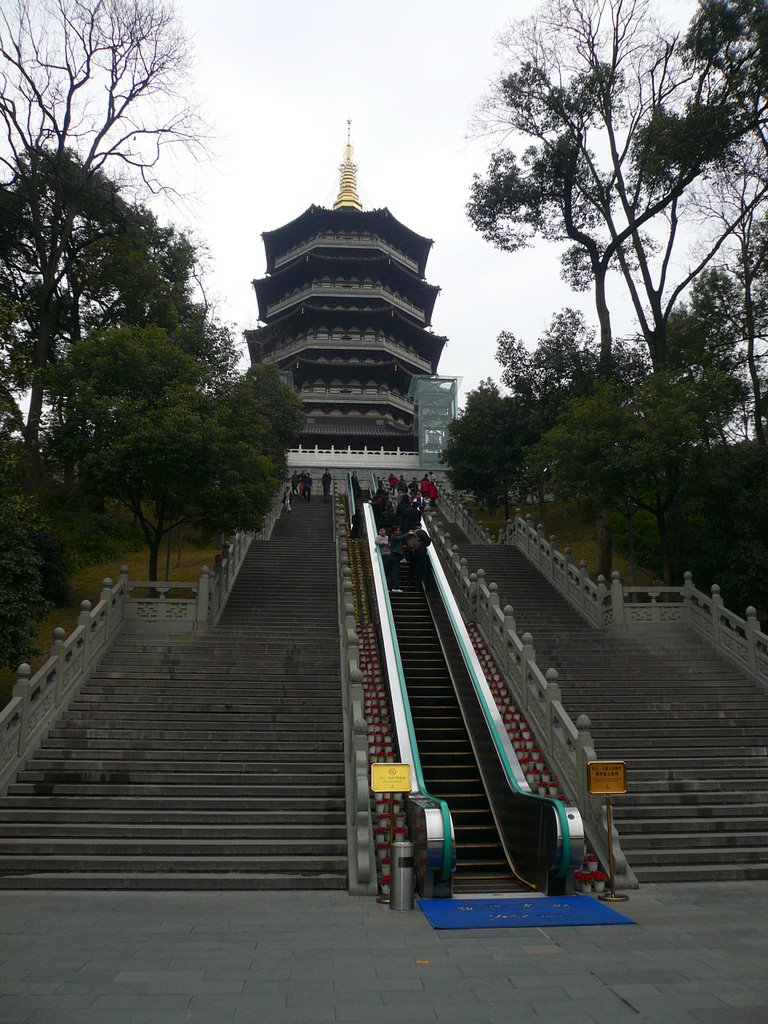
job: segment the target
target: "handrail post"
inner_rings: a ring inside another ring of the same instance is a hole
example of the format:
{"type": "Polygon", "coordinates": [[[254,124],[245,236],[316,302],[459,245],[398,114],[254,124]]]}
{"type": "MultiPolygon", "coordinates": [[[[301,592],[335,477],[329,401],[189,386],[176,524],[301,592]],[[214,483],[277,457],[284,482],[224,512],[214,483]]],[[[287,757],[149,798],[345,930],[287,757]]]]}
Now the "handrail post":
{"type": "Polygon", "coordinates": [[[611,601],[614,624],[623,625],[625,621],[625,614],[623,588],[619,571],[613,571],[611,575],[611,601]]]}
{"type": "Polygon", "coordinates": [[[83,632],[83,657],[82,662],[84,675],[88,673],[89,667],[90,629],[91,619],[91,602],[86,599],[82,601],[80,606],[81,610],[78,617],[77,625],[84,627],[83,632]]]}
{"type": "Polygon", "coordinates": [[[759,630],[759,623],[757,619],[757,614],[755,606],[749,606],[746,610],[746,618],[745,635],[747,647],[747,661],[750,671],[757,672],[758,668],[757,653],[757,634],[759,630]]]}
{"type": "Polygon", "coordinates": [[[196,624],[208,623],[209,603],[210,577],[210,569],[205,565],[201,568],[198,586],[198,590],[196,610],[196,624]]]}
{"type": "Polygon", "coordinates": [[[723,605],[723,600],[721,596],[719,585],[713,584],[711,588],[712,616],[712,622],[713,632],[712,639],[716,646],[720,647],[721,637],[721,625],[720,612],[723,605]]]}
{"type": "Polygon", "coordinates": [[[26,748],[30,715],[30,690],[31,668],[27,662],[20,664],[17,670],[17,680],[12,690],[13,697],[21,698],[22,702],[21,719],[18,737],[18,745],[16,753],[21,756],[26,748]]]}

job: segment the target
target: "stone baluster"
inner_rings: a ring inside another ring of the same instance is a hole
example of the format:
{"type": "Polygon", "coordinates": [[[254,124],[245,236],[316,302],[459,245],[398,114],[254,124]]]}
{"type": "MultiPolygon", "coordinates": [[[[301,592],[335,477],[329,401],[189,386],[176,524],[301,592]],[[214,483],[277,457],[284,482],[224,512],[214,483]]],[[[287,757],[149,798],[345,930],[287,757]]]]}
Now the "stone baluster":
{"type": "Polygon", "coordinates": [[[719,585],[713,584],[711,588],[712,620],[712,630],[713,628],[712,639],[714,644],[719,647],[721,643],[721,610],[723,606],[723,600],[721,596],[719,585]]]}
{"type": "Polygon", "coordinates": [[[683,575],[683,587],[682,592],[685,609],[686,618],[689,623],[693,621],[693,603],[692,601],[694,588],[692,572],[686,570],[683,575]]]}
{"type": "Polygon", "coordinates": [[[91,610],[92,606],[91,602],[86,599],[81,602],[80,607],[80,612],[78,616],[77,625],[83,627],[82,641],[83,645],[82,666],[83,675],[87,673],[89,665],[91,632],[90,628],[91,622],[91,610]]]}
{"type": "Polygon", "coordinates": [[[498,586],[495,582],[491,582],[488,587],[489,593],[488,622],[487,626],[488,634],[492,644],[495,642],[496,628],[497,619],[496,612],[500,605],[500,600],[498,592],[498,586]]]}
{"type": "Polygon", "coordinates": [[[523,710],[527,709],[529,701],[528,678],[528,667],[530,662],[535,662],[535,651],[532,634],[525,632],[521,639],[522,643],[521,662],[521,693],[523,700],[523,710]]]}
{"type": "Polygon", "coordinates": [[[201,569],[198,584],[195,627],[199,629],[208,623],[209,607],[210,579],[210,570],[205,564],[201,569]]]}
{"type": "Polygon", "coordinates": [[[482,592],[482,588],[486,583],[486,572],[481,568],[477,570],[476,610],[476,617],[478,621],[482,621],[483,616],[484,600],[482,592]]]}
{"type": "Polygon", "coordinates": [[[17,752],[20,756],[26,748],[29,728],[30,692],[31,667],[27,662],[20,664],[17,670],[17,680],[13,688],[13,697],[21,698],[22,704],[17,752]]]}
{"type": "Polygon", "coordinates": [[[757,618],[757,612],[755,606],[749,606],[746,610],[746,624],[745,633],[747,648],[747,663],[750,671],[757,673],[758,669],[757,646],[757,635],[759,631],[759,622],[757,618]]]}
{"type": "Polygon", "coordinates": [[[553,704],[561,704],[561,690],[559,686],[559,675],[556,669],[551,667],[546,671],[545,676],[547,683],[547,688],[545,694],[545,720],[547,733],[546,738],[549,752],[554,752],[554,729],[555,715],[553,711],[553,704]]]}
{"type": "Polygon", "coordinates": [[[61,627],[56,627],[53,631],[53,639],[50,649],[50,656],[57,658],[56,678],[57,682],[56,699],[56,707],[60,704],[65,692],[66,682],[66,664],[64,654],[64,642],[66,635],[65,630],[61,627]]]}
{"type": "MultiPolygon", "coordinates": [[[[478,595],[478,578],[476,573],[472,572],[469,576],[469,591],[468,596],[471,616],[477,619],[478,595]]],[[[466,560],[462,558],[462,562],[466,562],[466,560]]]]}
{"type": "Polygon", "coordinates": [[[576,726],[578,734],[577,743],[577,801],[580,808],[585,809],[590,806],[591,797],[588,788],[588,776],[587,763],[591,760],[596,760],[596,755],[593,739],[591,735],[591,722],[588,716],[582,713],[577,717],[576,726]]]}
{"type": "Polygon", "coordinates": [[[100,602],[104,602],[105,614],[105,623],[104,644],[108,643],[111,632],[111,628],[112,610],[111,601],[113,582],[111,578],[107,577],[103,579],[100,597],[100,602]]]}
{"type": "Polygon", "coordinates": [[[613,617],[613,621],[615,625],[623,625],[625,622],[625,613],[623,587],[621,583],[620,573],[614,570],[611,575],[611,601],[613,617]]]}
{"type": "Polygon", "coordinates": [[[588,566],[586,560],[582,559],[579,564],[579,573],[580,577],[579,592],[580,603],[583,610],[586,604],[586,583],[588,579],[588,566]]]}
{"type": "Polygon", "coordinates": [[[508,677],[513,675],[513,668],[510,662],[510,642],[509,633],[516,633],[516,622],[514,614],[514,608],[510,605],[506,605],[503,610],[504,620],[504,632],[501,653],[505,673],[508,677]]]}

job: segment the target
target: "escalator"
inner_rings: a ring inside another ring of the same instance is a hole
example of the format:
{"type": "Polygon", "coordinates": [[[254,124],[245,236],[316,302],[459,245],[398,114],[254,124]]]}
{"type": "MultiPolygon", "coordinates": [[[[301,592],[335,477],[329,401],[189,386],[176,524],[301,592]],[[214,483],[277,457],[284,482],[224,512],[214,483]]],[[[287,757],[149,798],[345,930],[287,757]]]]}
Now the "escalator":
{"type": "Polygon", "coordinates": [[[373,581],[372,603],[379,611],[378,631],[385,659],[399,759],[412,765],[414,784],[405,805],[412,839],[416,848],[417,885],[422,896],[538,890],[556,896],[573,890],[573,871],[580,865],[583,853],[583,829],[578,809],[531,792],[468,636],[459,608],[433,548],[428,548],[425,584],[415,587],[402,580],[403,592],[388,594],[379,550],[374,545],[376,530],[371,506],[363,505],[373,581]]]}
{"type": "Polygon", "coordinates": [[[424,778],[431,794],[446,801],[450,809],[455,834],[456,864],[453,880],[453,894],[494,893],[528,890],[511,869],[499,835],[433,619],[424,591],[404,583],[403,593],[391,595],[392,609],[424,778]]]}

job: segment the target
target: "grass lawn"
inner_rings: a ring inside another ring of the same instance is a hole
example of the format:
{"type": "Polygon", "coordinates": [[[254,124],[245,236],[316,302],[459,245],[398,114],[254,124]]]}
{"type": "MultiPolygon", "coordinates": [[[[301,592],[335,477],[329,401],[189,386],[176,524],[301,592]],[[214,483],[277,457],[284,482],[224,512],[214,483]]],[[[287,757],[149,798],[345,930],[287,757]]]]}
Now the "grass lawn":
{"type": "MultiPolygon", "coordinates": [[[[128,565],[129,579],[145,579],[148,571],[148,555],[146,549],[121,556],[113,561],[91,566],[76,572],[70,580],[71,598],[66,604],[54,607],[44,619],[36,624],[36,643],[43,653],[30,660],[33,673],[42,665],[48,656],[54,628],[62,627],[68,636],[76,626],[81,602],[88,599],[94,606],[99,598],[103,581],[107,576],[115,582],[119,575],[120,565],[128,565]]],[[[219,547],[197,548],[187,544],[183,550],[179,566],[175,567],[176,558],[172,557],[170,580],[196,582],[203,564],[213,568],[214,557],[221,551],[219,547]]],[[[9,669],[0,669],[0,708],[4,707],[10,698],[17,673],[9,669]]],[[[164,575],[164,564],[160,574],[164,575]]]]}

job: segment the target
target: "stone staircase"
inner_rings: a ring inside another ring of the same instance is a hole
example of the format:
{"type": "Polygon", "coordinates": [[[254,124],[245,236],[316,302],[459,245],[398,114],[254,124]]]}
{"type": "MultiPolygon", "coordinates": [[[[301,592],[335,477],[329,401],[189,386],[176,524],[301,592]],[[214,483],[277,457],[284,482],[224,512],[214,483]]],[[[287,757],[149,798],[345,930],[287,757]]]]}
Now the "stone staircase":
{"type": "Polygon", "coordinates": [[[518,634],[532,633],[537,663],[545,670],[553,666],[559,672],[564,706],[574,720],[583,712],[589,716],[598,757],[627,761],[629,793],[613,800],[614,817],[628,861],[641,882],[720,880],[768,878],[768,699],[756,685],[720,659],[688,629],[611,638],[588,624],[515,547],[473,545],[450,523],[448,530],[472,572],[482,568],[488,581],[497,583],[501,606],[513,605],[518,634]]]}
{"type": "Polygon", "coordinates": [[[316,499],[282,515],[269,542],[253,542],[219,624],[207,634],[120,637],[73,704],[0,800],[0,888],[259,889],[344,889],[347,869],[343,745],[332,506],[316,499]]]}

